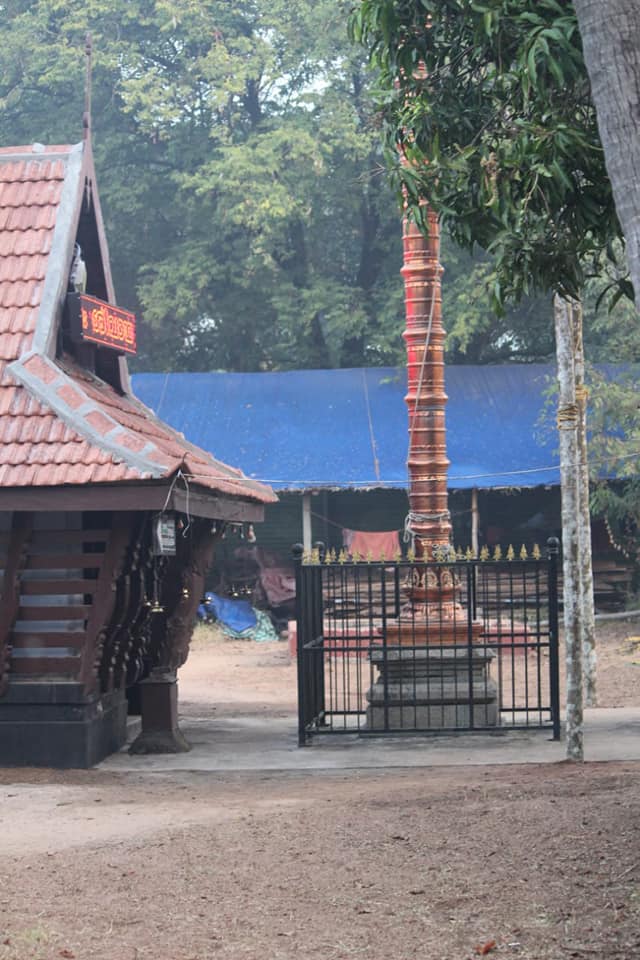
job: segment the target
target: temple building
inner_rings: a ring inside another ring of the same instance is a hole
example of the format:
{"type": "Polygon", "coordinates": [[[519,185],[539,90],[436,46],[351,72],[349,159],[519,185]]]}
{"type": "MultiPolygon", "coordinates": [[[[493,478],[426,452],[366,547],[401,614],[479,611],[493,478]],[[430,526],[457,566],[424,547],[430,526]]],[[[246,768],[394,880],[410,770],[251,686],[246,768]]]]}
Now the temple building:
{"type": "Polygon", "coordinates": [[[131,394],[126,358],[136,347],[135,316],[116,306],[89,138],[77,146],[31,146],[0,149],[0,543],[2,574],[0,629],[0,764],[88,767],[125,743],[128,707],[142,711],[142,732],[132,748],[142,752],[187,749],[177,725],[176,671],[187,657],[194,616],[215,542],[227,524],[261,521],[265,505],[277,499],[269,487],[250,479],[184,440],[131,394]]]}

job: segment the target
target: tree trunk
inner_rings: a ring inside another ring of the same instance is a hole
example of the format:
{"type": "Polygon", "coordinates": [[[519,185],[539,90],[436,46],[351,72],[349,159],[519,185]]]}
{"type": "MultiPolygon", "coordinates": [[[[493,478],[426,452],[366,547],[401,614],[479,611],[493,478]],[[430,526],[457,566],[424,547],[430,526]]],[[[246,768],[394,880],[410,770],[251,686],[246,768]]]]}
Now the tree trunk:
{"type": "Polygon", "coordinates": [[[617,212],[626,240],[628,261],[637,304],[640,304],[640,4],[636,0],[574,0],[600,133],[617,212]]]}
{"type": "Polygon", "coordinates": [[[566,717],[567,759],[579,761],[584,760],[583,749],[582,656],[580,621],[580,585],[579,562],[580,553],[579,530],[580,498],[577,464],[578,458],[578,413],[576,404],[572,307],[570,302],[556,295],[554,299],[554,312],[559,393],[558,408],[562,511],[563,595],[566,668],[566,717]]]}
{"type": "Polygon", "coordinates": [[[589,474],[587,440],[587,393],[585,385],[585,368],[583,342],[583,314],[581,301],[573,301],[571,305],[573,334],[575,389],[577,416],[578,479],[579,491],[579,566],[580,588],[580,623],[585,706],[595,706],[597,698],[596,687],[596,675],[597,663],[591,538],[589,474]]]}

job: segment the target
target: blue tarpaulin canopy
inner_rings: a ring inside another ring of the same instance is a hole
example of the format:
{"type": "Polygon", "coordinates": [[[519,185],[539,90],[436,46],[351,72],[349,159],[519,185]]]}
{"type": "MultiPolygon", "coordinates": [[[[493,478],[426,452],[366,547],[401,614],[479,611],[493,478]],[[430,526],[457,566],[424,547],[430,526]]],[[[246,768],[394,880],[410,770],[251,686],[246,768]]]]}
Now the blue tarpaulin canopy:
{"type": "MultiPolygon", "coordinates": [[[[406,460],[408,444],[405,371],[391,368],[369,368],[257,373],[202,373],[138,374],[132,377],[135,395],[187,438],[223,461],[239,466],[246,474],[282,490],[330,488],[365,489],[379,487],[402,488],[407,486],[406,460]]],[[[446,390],[449,397],[446,413],[450,489],[528,487],[559,484],[555,411],[546,398],[556,376],[552,365],[506,365],[494,366],[449,366],[446,370],[446,390]]]]}

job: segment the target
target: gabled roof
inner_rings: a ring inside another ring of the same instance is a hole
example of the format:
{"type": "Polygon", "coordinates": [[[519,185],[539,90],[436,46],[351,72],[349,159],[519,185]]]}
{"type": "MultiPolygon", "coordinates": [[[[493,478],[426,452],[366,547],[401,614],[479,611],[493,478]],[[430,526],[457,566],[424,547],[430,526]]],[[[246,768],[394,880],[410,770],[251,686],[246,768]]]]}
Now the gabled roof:
{"type": "MultiPolygon", "coordinates": [[[[281,490],[394,488],[406,488],[408,440],[405,369],[371,368],[257,373],[204,373],[138,374],[133,377],[135,391],[149,406],[205,449],[215,447],[222,457],[232,455],[245,472],[281,490]]],[[[506,364],[490,366],[447,366],[445,376],[447,395],[446,418],[450,489],[528,487],[559,484],[558,443],[554,411],[547,408],[547,394],[556,377],[553,365],[506,364]]]]}
{"type": "Polygon", "coordinates": [[[219,493],[263,503],[275,500],[272,491],[188,443],[129,393],[125,360],[120,360],[123,394],[67,358],[56,358],[57,335],[83,199],[89,190],[96,219],[107,293],[113,303],[113,293],[90,147],[81,144],[74,146],[0,148],[0,487],[54,486],[168,479],[180,473],[200,486],[219,493]]]}

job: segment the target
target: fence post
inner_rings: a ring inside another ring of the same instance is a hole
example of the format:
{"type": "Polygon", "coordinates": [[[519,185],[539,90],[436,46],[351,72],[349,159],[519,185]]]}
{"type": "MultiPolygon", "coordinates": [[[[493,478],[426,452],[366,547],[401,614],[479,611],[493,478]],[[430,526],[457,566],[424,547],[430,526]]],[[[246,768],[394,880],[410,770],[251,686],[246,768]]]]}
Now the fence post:
{"type": "Polygon", "coordinates": [[[298,700],[298,747],[307,746],[306,721],[305,671],[305,654],[304,645],[306,641],[306,627],[303,609],[306,603],[305,588],[303,581],[303,567],[302,563],[304,548],[302,544],[296,544],[291,548],[294,560],[296,590],[295,599],[296,633],[297,688],[298,700]]]}
{"type": "MultiPolygon", "coordinates": [[[[468,563],[466,569],[467,585],[467,646],[468,668],[469,700],[469,725],[471,730],[475,729],[474,701],[474,673],[473,650],[473,623],[474,611],[470,602],[472,587],[472,569],[468,563]]],[[[486,691],[486,674],[485,676],[485,693],[486,691]]],[[[485,723],[486,721],[486,707],[485,709],[485,723]]]]}
{"type": "Polygon", "coordinates": [[[314,643],[320,639],[320,646],[314,646],[312,653],[313,677],[313,720],[322,725],[326,724],[325,660],[324,639],[324,606],[323,583],[323,565],[326,555],[326,545],[322,542],[317,540],[312,547],[318,552],[319,564],[310,569],[309,588],[312,594],[311,621],[312,638],[314,643]]]}
{"type": "Polygon", "coordinates": [[[561,736],[559,673],[559,627],[558,604],[558,577],[559,541],[555,536],[547,539],[548,557],[549,647],[550,693],[553,728],[553,740],[560,740],[561,736]]]}

